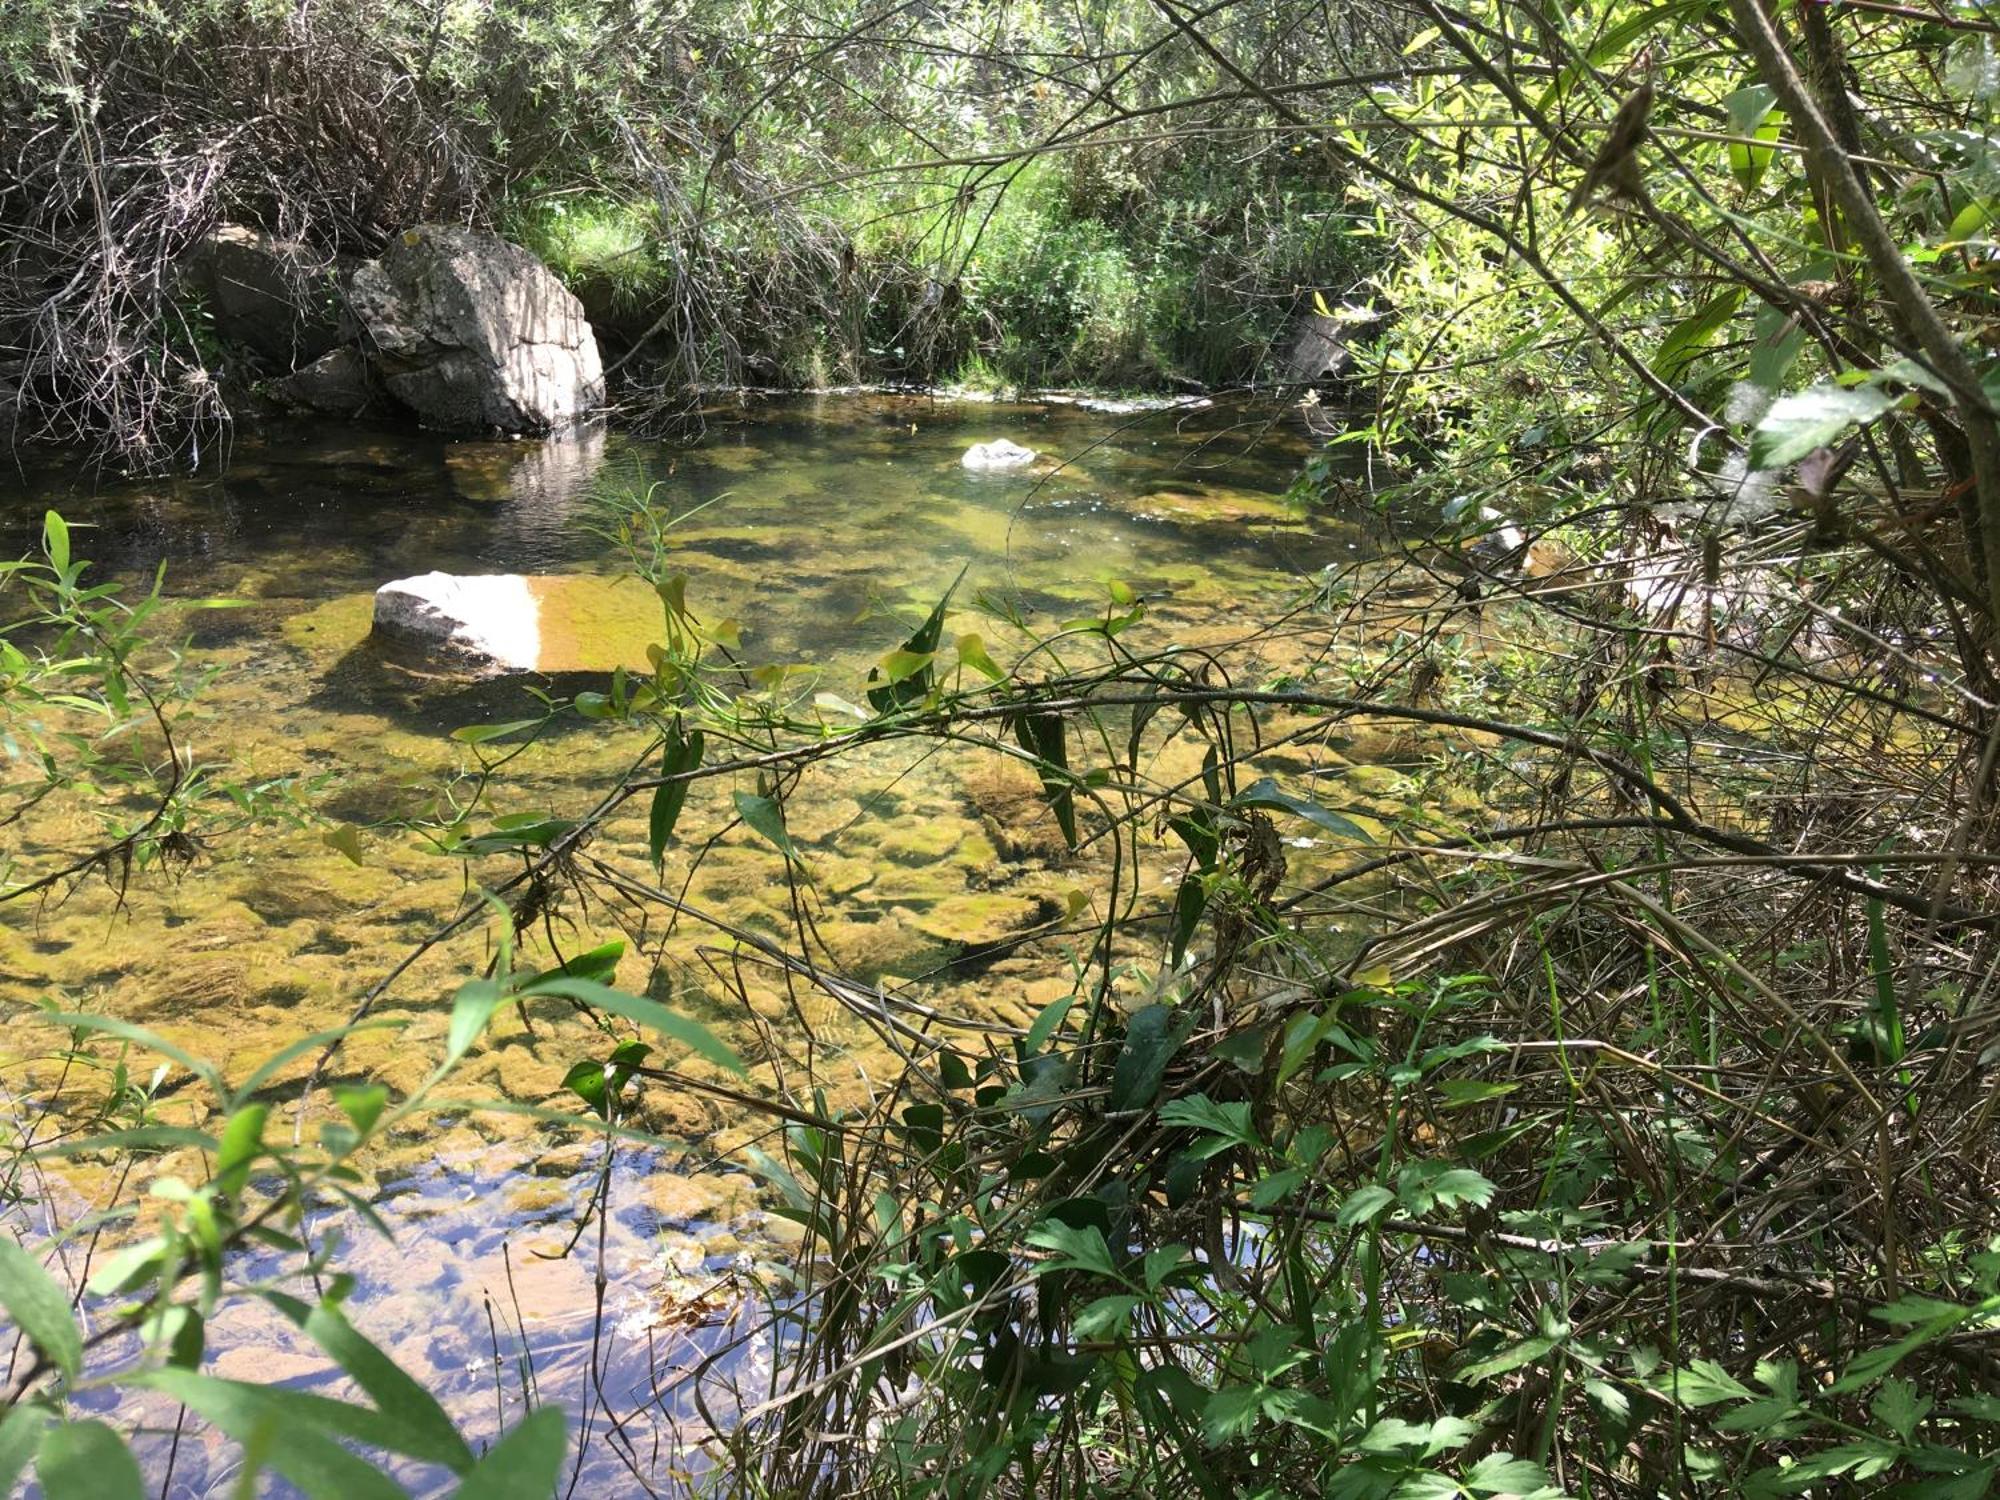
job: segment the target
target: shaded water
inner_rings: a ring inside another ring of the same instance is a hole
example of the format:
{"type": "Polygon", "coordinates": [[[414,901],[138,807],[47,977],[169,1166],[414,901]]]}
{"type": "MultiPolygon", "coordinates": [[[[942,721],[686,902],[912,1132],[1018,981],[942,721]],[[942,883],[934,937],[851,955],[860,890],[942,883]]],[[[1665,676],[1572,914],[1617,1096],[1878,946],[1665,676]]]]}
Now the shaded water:
{"type": "MultiPolygon", "coordinates": [[[[1280,498],[1306,448],[1288,429],[1234,428],[1216,412],[1107,417],[1078,410],[848,398],[721,411],[694,447],[597,434],[572,444],[450,442],[405,432],[318,427],[240,438],[218,475],[130,485],[45,470],[0,493],[0,554],[24,554],[49,505],[80,527],[76,550],[118,578],[143,580],[164,560],[171,595],[232,597],[243,607],[185,618],[195,652],[222,669],[191,732],[196,753],[246,777],[317,775],[320,808],[366,829],[357,868],[308,828],[227,838],[182,881],[135,888],[125,908],[93,886],[39,910],[0,909],[0,1003],[48,996],[144,1024],[239,1076],[289,1038],[346,1020],[360,996],[459,906],[464,869],[384,821],[434,809],[438,786],[466,764],[451,728],[521,713],[522,683],[418,678],[381,662],[365,641],[369,593],[384,580],[426,571],[617,572],[611,547],[586,526],[592,496],[649,491],[690,516],[675,532],[693,606],[740,622],[748,661],[809,666],[828,690],[859,699],[864,673],[965,569],[951,630],[992,630],[969,610],[979,592],[1006,596],[1042,625],[1103,608],[1107,578],[1133,586],[1178,636],[1225,635],[1364,543],[1354,526],[1290,513],[1280,498]],[[957,464],[966,445],[1000,435],[1068,461],[1022,474],[972,475],[957,464]]],[[[519,1357],[533,1362],[541,1398],[583,1407],[594,1316],[594,1227],[573,1257],[556,1260],[595,1183],[596,1147],[522,1117],[468,1115],[382,1152],[377,1193],[398,1243],[359,1238],[354,1315],[483,1436],[520,1413],[519,1357]]],[[[882,750],[801,787],[789,814],[826,902],[821,941],[847,972],[881,982],[930,980],[947,1002],[999,1020],[1022,1020],[1069,984],[1060,963],[1005,962],[954,988],[953,957],[1028,924],[1089,878],[1052,849],[1033,787],[964,760],[882,750]]],[[[621,1153],[605,1247],[613,1284],[606,1398],[641,1414],[689,1305],[730,1276],[742,1254],[776,1255],[737,1157],[752,1128],[697,1097],[647,1097],[636,1121],[686,1149],[621,1153]]],[[[588,908],[565,913],[560,941],[633,940],[619,983],[673,998],[749,1051],[796,1045],[804,1026],[828,1069],[875,1067],[870,1038],[829,1005],[723,975],[712,950],[588,908]]],[[[331,1074],[412,1089],[434,1061],[450,990],[488,958],[477,941],[424,952],[375,1010],[406,1029],[356,1037],[331,1074]]],[[[563,1006],[492,1034],[459,1080],[463,1096],[562,1107],[562,1074],[598,1042],[563,1006]]],[[[631,740],[580,725],[540,743],[512,766],[504,811],[584,809],[630,764],[631,740]]],[[[788,889],[769,849],[739,829],[685,875],[695,898],[751,930],[783,931],[788,889]]],[[[215,1328],[218,1369],[324,1387],[324,1365],[286,1333],[244,1311],[215,1328]]],[[[190,1435],[176,1458],[172,1494],[224,1493],[232,1449],[190,1435]]],[[[30,1234],[108,1200],[115,1184],[80,1168],[26,1214],[30,1234]]],[[[89,828],[57,813],[23,836],[28,861],[77,845],[89,828]]],[[[207,1106],[170,1084],[161,1117],[200,1124],[207,1106]]],[[[623,1489],[621,1461],[599,1444],[587,1472],[623,1489]]],[[[644,831],[617,825],[609,852],[644,856],[644,831]]],[[[688,1413],[661,1399],[643,1424],[656,1435],[688,1413]]],[[[696,797],[685,826],[726,822],[696,797]]],[[[13,1087],[31,1096],[36,1073],[16,1066],[13,1087]]]]}

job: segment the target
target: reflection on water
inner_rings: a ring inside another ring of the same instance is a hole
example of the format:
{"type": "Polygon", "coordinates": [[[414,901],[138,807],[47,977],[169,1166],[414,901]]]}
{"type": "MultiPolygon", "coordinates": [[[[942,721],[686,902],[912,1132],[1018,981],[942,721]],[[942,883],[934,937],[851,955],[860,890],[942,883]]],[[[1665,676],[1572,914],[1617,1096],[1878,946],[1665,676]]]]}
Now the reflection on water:
{"type": "MultiPolygon", "coordinates": [[[[369,592],[388,579],[427,571],[616,572],[613,550],[584,523],[595,496],[651,492],[689,517],[676,531],[692,605],[740,621],[748,661],[810,665],[829,690],[858,699],[866,669],[965,570],[949,631],[996,629],[970,611],[980,594],[1006,597],[1042,624],[1101,608],[1112,577],[1147,595],[1158,630],[1193,641],[1241,630],[1246,601],[1283,599],[1311,572],[1363,545],[1354,525],[1292,514],[1281,498],[1305,447],[1287,428],[1239,428],[1222,412],[1111,416],[1078,410],[847,397],[717,412],[702,443],[686,447],[598,433],[566,444],[454,442],[420,434],[319,426],[241,438],[220,474],[94,486],[89,474],[36,470],[0,492],[0,554],[27,552],[46,506],[80,527],[76,549],[109,573],[142,582],[164,561],[174,597],[229,596],[242,608],[190,615],[179,625],[220,672],[200,716],[184,727],[198,754],[251,777],[317,775],[325,814],[363,826],[358,867],[308,829],[224,841],[184,880],[136,888],[125,906],[97,887],[37,911],[0,909],[0,1005],[51,995],[156,1029],[239,1078],[293,1036],[343,1022],[360,996],[458,907],[465,871],[389,821],[425,813],[466,753],[446,736],[463,723],[519,716],[519,681],[458,684],[393,672],[364,647],[369,592]],[[1025,474],[968,474],[957,460],[969,444],[1003,435],[1049,456],[1025,474]]],[[[733,1275],[740,1255],[778,1256],[746,1177],[649,1154],[621,1158],[603,1247],[610,1289],[594,1384],[596,1227],[568,1258],[551,1259],[593,1193],[595,1146],[522,1115],[474,1115],[381,1154],[376,1200],[398,1234],[393,1248],[356,1229],[352,1313],[480,1436],[518,1418],[527,1396],[597,1412],[584,1487],[631,1493],[630,1464],[671,1488],[675,1431],[692,1413],[666,1376],[718,1345],[726,1326],[689,1307],[733,1275]]],[[[994,939],[1040,921],[1092,878],[1052,836],[1034,779],[1016,767],[879,746],[802,785],[789,804],[790,831],[814,869],[818,938],[832,962],[870,982],[924,984],[937,1004],[1018,1024],[1068,984],[1062,963],[989,956],[994,939]]],[[[745,1048],[790,1047],[811,1026],[820,1067],[881,1076],[889,1062],[837,1007],[722,971],[698,934],[635,929],[628,913],[568,910],[556,934],[574,950],[621,935],[631,943],[618,983],[666,995],[745,1048]]],[[[379,1079],[402,1095],[434,1065],[450,991],[489,954],[446,944],[419,955],[375,1011],[405,1029],[355,1037],[329,1081],[379,1079]]],[[[563,1073],[598,1040],[566,1007],[552,1003],[496,1028],[463,1071],[461,1096],[568,1109],[563,1073]]],[[[510,765],[504,811],[585,807],[629,765],[635,746],[600,726],[574,724],[510,765]]],[[[677,852],[668,876],[745,931],[784,933],[789,889],[768,845],[738,829],[695,867],[677,852]]],[[[332,1390],[324,1363],[288,1329],[239,1306],[212,1330],[213,1368],[332,1390]]],[[[746,1127],[703,1099],[653,1090],[633,1121],[708,1161],[738,1159],[746,1127]]],[[[236,1450],[203,1431],[171,1441],[175,1412],[147,1408],[155,1477],[173,1450],[172,1495],[228,1494],[236,1450]]],[[[91,829],[72,809],[21,834],[26,859],[76,845],[91,829]]],[[[65,1216],[106,1205],[118,1184],[79,1167],[63,1186],[65,1216]]],[[[595,850],[647,866],[644,825],[622,820],[601,833],[595,850]]],[[[700,789],[682,827],[723,827],[725,788],[700,789]]],[[[162,1106],[172,1123],[203,1124],[208,1108],[184,1088],[162,1106]]],[[[770,1345],[755,1345],[721,1374],[770,1379],[770,1345]]],[[[718,1291],[718,1319],[757,1313],[718,1291]]]]}

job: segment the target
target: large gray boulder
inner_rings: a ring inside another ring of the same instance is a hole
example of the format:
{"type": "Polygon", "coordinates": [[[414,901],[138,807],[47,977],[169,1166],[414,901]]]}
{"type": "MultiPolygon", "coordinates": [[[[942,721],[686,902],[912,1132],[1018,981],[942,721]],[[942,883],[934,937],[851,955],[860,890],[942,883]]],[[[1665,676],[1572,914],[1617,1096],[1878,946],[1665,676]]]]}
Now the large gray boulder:
{"type": "Polygon", "coordinates": [[[248,351],[267,367],[287,371],[308,365],[334,348],[341,338],[338,264],[304,245],[242,225],[222,225],[195,248],[184,265],[187,277],[207,308],[216,334],[224,343],[248,351]]]}
{"type": "Polygon", "coordinates": [[[602,404],[604,389],[599,350],[581,305],[530,252],[490,234],[449,226],[427,225],[405,232],[380,260],[358,268],[348,286],[348,309],[362,330],[373,368],[388,391],[429,425],[448,430],[544,433],[571,428],[602,404]]]}

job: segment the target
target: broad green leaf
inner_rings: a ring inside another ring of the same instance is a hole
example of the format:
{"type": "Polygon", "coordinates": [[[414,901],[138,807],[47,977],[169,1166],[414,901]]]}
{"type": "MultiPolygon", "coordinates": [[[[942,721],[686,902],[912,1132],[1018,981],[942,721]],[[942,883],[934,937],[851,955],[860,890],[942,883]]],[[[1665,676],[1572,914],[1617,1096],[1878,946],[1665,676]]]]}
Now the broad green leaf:
{"type": "Polygon", "coordinates": [[[781,803],[772,798],[738,791],[733,794],[734,804],[739,815],[748,826],[768,840],[795,864],[803,865],[804,861],[786,830],[781,803]]]}
{"type": "Polygon", "coordinates": [[[452,731],[449,737],[453,740],[468,745],[479,745],[541,725],[544,721],[540,719],[524,719],[515,721],[462,726],[452,731]]]}
{"type": "Polygon", "coordinates": [[[197,1413],[248,1450],[262,1453],[270,1465],[313,1500],[407,1500],[402,1487],[337,1441],[342,1437],[395,1451],[404,1429],[378,1412],[302,1392],[224,1380],[191,1371],[166,1368],[136,1376],[128,1383],[162,1392],[197,1413]]]}
{"type": "Polygon", "coordinates": [[[52,1419],[45,1408],[27,1401],[22,1401],[13,1406],[0,1421],[0,1496],[12,1496],[20,1477],[34,1458],[52,1419]]]}
{"type": "Polygon", "coordinates": [[[1961,242],[1979,233],[2000,216],[2000,199],[1988,197],[1975,199],[1964,206],[1954,217],[1946,232],[1946,241],[1961,242]]]}
{"type": "Polygon", "coordinates": [[[352,864],[358,867],[365,866],[361,830],[352,823],[343,823],[322,833],[321,840],[324,845],[340,853],[352,864]]]}
{"type": "Polygon", "coordinates": [[[454,1064],[466,1054],[483,1033],[502,1004],[513,999],[501,985],[490,979],[480,978],[466,982],[455,994],[447,1035],[446,1066],[454,1064]]]}
{"type": "Polygon", "coordinates": [[[1075,1336],[1082,1339],[1123,1336],[1131,1312],[1145,1300],[1135,1295],[1118,1294],[1099,1298],[1088,1304],[1075,1316],[1071,1326],[1075,1336]]]}
{"type": "Polygon", "coordinates": [[[1103,1234],[1094,1224],[1077,1227],[1050,1217],[1027,1233],[1026,1243],[1054,1252],[1052,1258],[1035,1267],[1035,1274],[1040,1275],[1060,1270],[1078,1270],[1121,1280],[1113,1263],[1103,1234]]]}
{"type": "Polygon", "coordinates": [[[1371,842],[1368,836],[1359,826],[1315,802],[1291,796],[1283,792],[1273,777],[1264,777],[1237,795],[1230,806],[1282,810],[1292,813],[1330,833],[1364,843],[1371,842]]]}
{"type": "Polygon", "coordinates": [[[543,1406],[514,1426],[474,1467],[454,1493],[454,1500],[547,1500],[556,1492],[567,1449],[567,1418],[561,1407],[543,1406]]]}
{"type": "Polygon", "coordinates": [[[1561,1340],[1548,1336],[1538,1336],[1514,1344],[1485,1359],[1468,1364],[1458,1372],[1458,1378],[1466,1384],[1479,1381],[1520,1368],[1542,1358],[1556,1348],[1561,1340]]]}
{"type": "Polygon", "coordinates": [[[373,1085],[336,1088],[333,1093],[335,1103],[348,1118],[359,1136],[366,1137],[380,1117],[388,1099],[388,1089],[382,1085],[373,1085]]]}
{"type": "Polygon", "coordinates": [[[1025,712],[1015,717],[1016,740],[1036,759],[1036,769],[1048,802],[1068,845],[1074,850],[1078,837],[1075,809],[1075,782],[1068,770],[1065,722],[1060,714],[1025,712]]]}
{"type": "Polygon", "coordinates": [[[1069,995],[1051,1002],[1042,1008],[1033,1021],[1022,1044],[1024,1051],[1031,1055],[1036,1053],[1060,1028],[1076,1001],[1076,995],[1069,995]]]}
{"type": "Polygon", "coordinates": [[[1764,84],[1753,84],[1737,90],[1725,98],[1724,103],[1729,115],[1730,134],[1744,139],[1729,142],[1726,149],[1727,163],[1738,184],[1748,193],[1757,187],[1775,155],[1774,146],[1780,134],[1784,117],[1774,109],[1776,92],[1764,84]]]}
{"type": "Polygon", "coordinates": [[[930,692],[933,685],[932,661],[941,643],[943,625],[950,602],[966,572],[962,570],[923,622],[898,651],[885,658],[884,664],[870,670],[866,697],[878,713],[888,713],[899,707],[921,702],[930,692]],[[905,668],[899,676],[888,676],[892,662],[897,669],[905,668]]]}
{"type": "Polygon", "coordinates": [[[1542,1466],[1529,1459],[1517,1458],[1506,1452],[1496,1452],[1485,1456],[1465,1472],[1464,1485],[1475,1495],[1512,1496],[1529,1495],[1545,1490],[1548,1476],[1542,1466]]]}
{"type": "Polygon", "coordinates": [[[384,1414],[392,1417],[410,1432],[397,1450],[464,1472],[473,1457],[453,1423],[430,1392],[355,1328],[338,1308],[328,1303],[310,1305],[275,1293],[269,1299],[338,1363],[384,1414]]]}
{"type": "Polygon", "coordinates": [[[217,1155],[215,1176],[217,1185],[222,1192],[232,1194],[241,1192],[255,1158],[262,1148],[264,1127],[269,1113],[268,1105],[252,1104],[237,1110],[224,1128],[217,1155]]]}
{"type": "Polygon", "coordinates": [[[1837,440],[1853,427],[1869,425],[1896,404],[1897,397],[1871,386],[1848,389],[1828,383],[1776,400],[1752,434],[1748,461],[1754,469],[1780,469],[1837,440]]]}
{"type": "Polygon", "coordinates": [[[959,662],[993,681],[1003,681],[1006,674],[990,656],[980,637],[975,634],[963,634],[956,640],[959,662]]]}
{"type": "Polygon", "coordinates": [[[650,1028],[712,1062],[739,1075],[747,1075],[747,1067],[734,1049],[701,1024],[681,1015],[652,1000],[635,996],[589,981],[558,974],[539,977],[526,987],[529,993],[557,995],[573,999],[593,1009],[621,1016],[650,1028]]]}
{"type": "Polygon", "coordinates": [[[1217,1103],[1203,1093],[1171,1100],[1159,1110],[1162,1123],[1204,1130],[1216,1138],[1205,1149],[1197,1149],[1197,1156],[1210,1156],[1236,1145],[1258,1148],[1262,1143],[1251,1121],[1251,1104],[1247,1101],[1217,1103]]]}
{"type": "Polygon", "coordinates": [[[1379,1184],[1371,1184],[1358,1189],[1343,1202],[1336,1215],[1337,1223],[1347,1227],[1354,1227],[1373,1220],[1395,1204],[1396,1196],[1390,1189],[1379,1184]]]}
{"type": "MultiPolygon", "coordinates": [[[[691,784],[688,780],[668,780],[656,788],[649,815],[649,851],[656,869],[662,866],[665,852],[685,804],[691,784]]],[[[685,776],[700,766],[704,749],[704,736],[698,729],[684,738],[677,727],[668,734],[663,752],[662,774],[669,778],[685,776]]]]}
{"type": "Polygon", "coordinates": [[[70,533],[67,522],[52,508],[45,513],[43,533],[43,547],[51,565],[59,574],[67,572],[71,561],[70,533]]]}
{"type": "Polygon", "coordinates": [[[147,1491],[138,1465],[119,1434],[103,1422],[89,1420],[64,1423],[48,1432],[41,1443],[35,1466],[46,1500],[147,1500],[147,1491]]]}
{"type": "Polygon", "coordinates": [[[1742,303],[1744,294],[1741,288],[1730,288],[1710,300],[1671,329],[1651,362],[1651,369],[1670,384],[1678,383],[1718,330],[1728,323],[1742,303]]]}
{"type": "Polygon", "coordinates": [[[1135,1110],[1150,1104],[1158,1092],[1167,1064],[1180,1042],[1173,1029],[1173,1013],[1169,1006],[1155,1003],[1142,1008],[1131,1017],[1114,1067],[1108,1106],[1113,1111],[1135,1110]]]}
{"type": "Polygon", "coordinates": [[[83,1353],[81,1335],[70,1311],[70,1296],[40,1263],[9,1235],[0,1232],[0,1305],[38,1351],[72,1383],[81,1373],[83,1353]]]}

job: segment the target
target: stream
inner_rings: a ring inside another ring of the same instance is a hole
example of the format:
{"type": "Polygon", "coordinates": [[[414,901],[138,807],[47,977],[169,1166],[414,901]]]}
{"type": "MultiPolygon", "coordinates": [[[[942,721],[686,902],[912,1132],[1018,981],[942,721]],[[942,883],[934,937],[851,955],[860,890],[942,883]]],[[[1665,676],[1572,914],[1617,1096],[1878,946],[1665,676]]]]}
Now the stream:
{"type": "MultiPolygon", "coordinates": [[[[739,625],[743,655],[858,702],[866,673],[964,572],[945,637],[973,629],[999,654],[1001,633],[976,604],[1002,598],[1041,627],[1103,610],[1112,579],[1139,593],[1174,640],[1225,641],[1370,544],[1365,519],[1297,513],[1283,497],[1310,445],[1293,421],[1213,410],[1136,413],[855,396],[720,404],[692,445],[597,433],[564,443],[452,441],[410,431],[317,425],[240,434],[212,471],[144,482],[51,465],[0,478],[0,556],[30,552],[45,508],[61,510],[98,573],[143,590],[161,563],[172,600],[228,599],[230,608],[168,610],[191,655],[217,674],[187,729],[195,756],[247,781],[290,778],[321,821],[219,837],[184,875],[136,880],[125,898],[93,881],[62,899],[0,907],[0,1007],[11,1013],[45,998],[141,1024],[239,1077],[292,1038],[346,1021],[361,996],[459,908],[467,869],[396,823],[430,814],[471,761],[452,729],[524,716],[525,679],[424,676],[385,662],[366,638],[373,589],[417,572],[617,574],[617,551],[592,525],[607,497],[650,495],[686,517],[670,532],[692,609],[739,625]],[[957,460],[969,444],[999,436],[1058,459],[1018,473],[968,473],[957,460]],[[335,826],[352,829],[360,863],[327,840],[335,826]]],[[[675,1146],[619,1146],[606,1216],[582,1222],[604,1165],[597,1138],[528,1116],[477,1113],[477,1100],[574,1108],[562,1076],[602,1038],[556,1002],[495,1028],[452,1084],[463,1105],[373,1156],[372,1199],[395,1239],[349,1224],[350,1313],[483,1443],[534,1399],[592,1416],[576,1492],[638,1493],[633,1474],[666,1491],[700,1466],[705,1421],[672,1378],[745,1331],[752,1335],[708,1375],[752,1403],[782,1361],[746,1272],[787,1252],[789,1225],[768,1218],[740,1153],[766,1129],[695,1095],[648,1090],[634,1122],[675,1146]],[[601,1253],[609,1287],[600,1320],[595,1277],[601,1253]]],[[[859,981],[913,985],[928,1003],[1019,1024],[1072,984],[1064,963],[1031,949],[971,968],[962,960],[1056,912],[1090,876],[1067,860],[1030,778],[1016,766],[885,746],[802,783],[787,820],[814,871],[825,951],[859,981]]],[[[879,1078],[892,1059],[839,1006],[739,972],[711,940],[582,905],[549,932],[560,945],[628,939],[618,984],[680,1005],[750,1055],[803,1047],[832,1075],[879,1078]]],[[[435,1063],[452,990],[491,957],[476,938],[421,950],[372,1012],[403,1027],[355,1035],[328,1081],[381,1080],[400,1097],[435,1063]]],[[[584,810],[632,766],[631,735],[580,722],[556,728],[509,766],[496,812],[584,810]]],[[[229,1495],[239,1450],[163,1403],[95,1389],[79,1401],[150,1428],[138,1447],[161,1494],[229,1495]]],[[[696,902],[751,931],[785,932],[788,889],[770,848],[738,828],[694,864],[669,862],[696,902]]],[[[340,1377],[300,1334],[240,1302],[210,1326],[209,1371],[337,1393],[340,1377]]],[[[33,1240],[102,1207],[120,1187],[110,1168],[76,1164],[0,1215],[33,1240]]],[[[17,1123],[33,1116],[50,1077],[18,1026],[0,1072],[17,1123]]],[[[27,861],[83,845],[93,828],[76,809],[54,808],[20,835],[27,861]]],[[[207,1105],[170,1080],[157,1108],[172,1123],[204,1124],[207,1105]]],[[[642,817],[606,829],[605,850],[647,864],[642,817]]],[[[718,787],[690,799],[683,831],[726,824],[718,787]]],[[[561,694],[603,682],[580,670],[546,685],[561,694]]],[[[420,1493],[438,1478],[415,1467],[398,1475],[420,1493]]],[[[298,1083],[275,1090],[288,1123],[298,1083]]]]}

